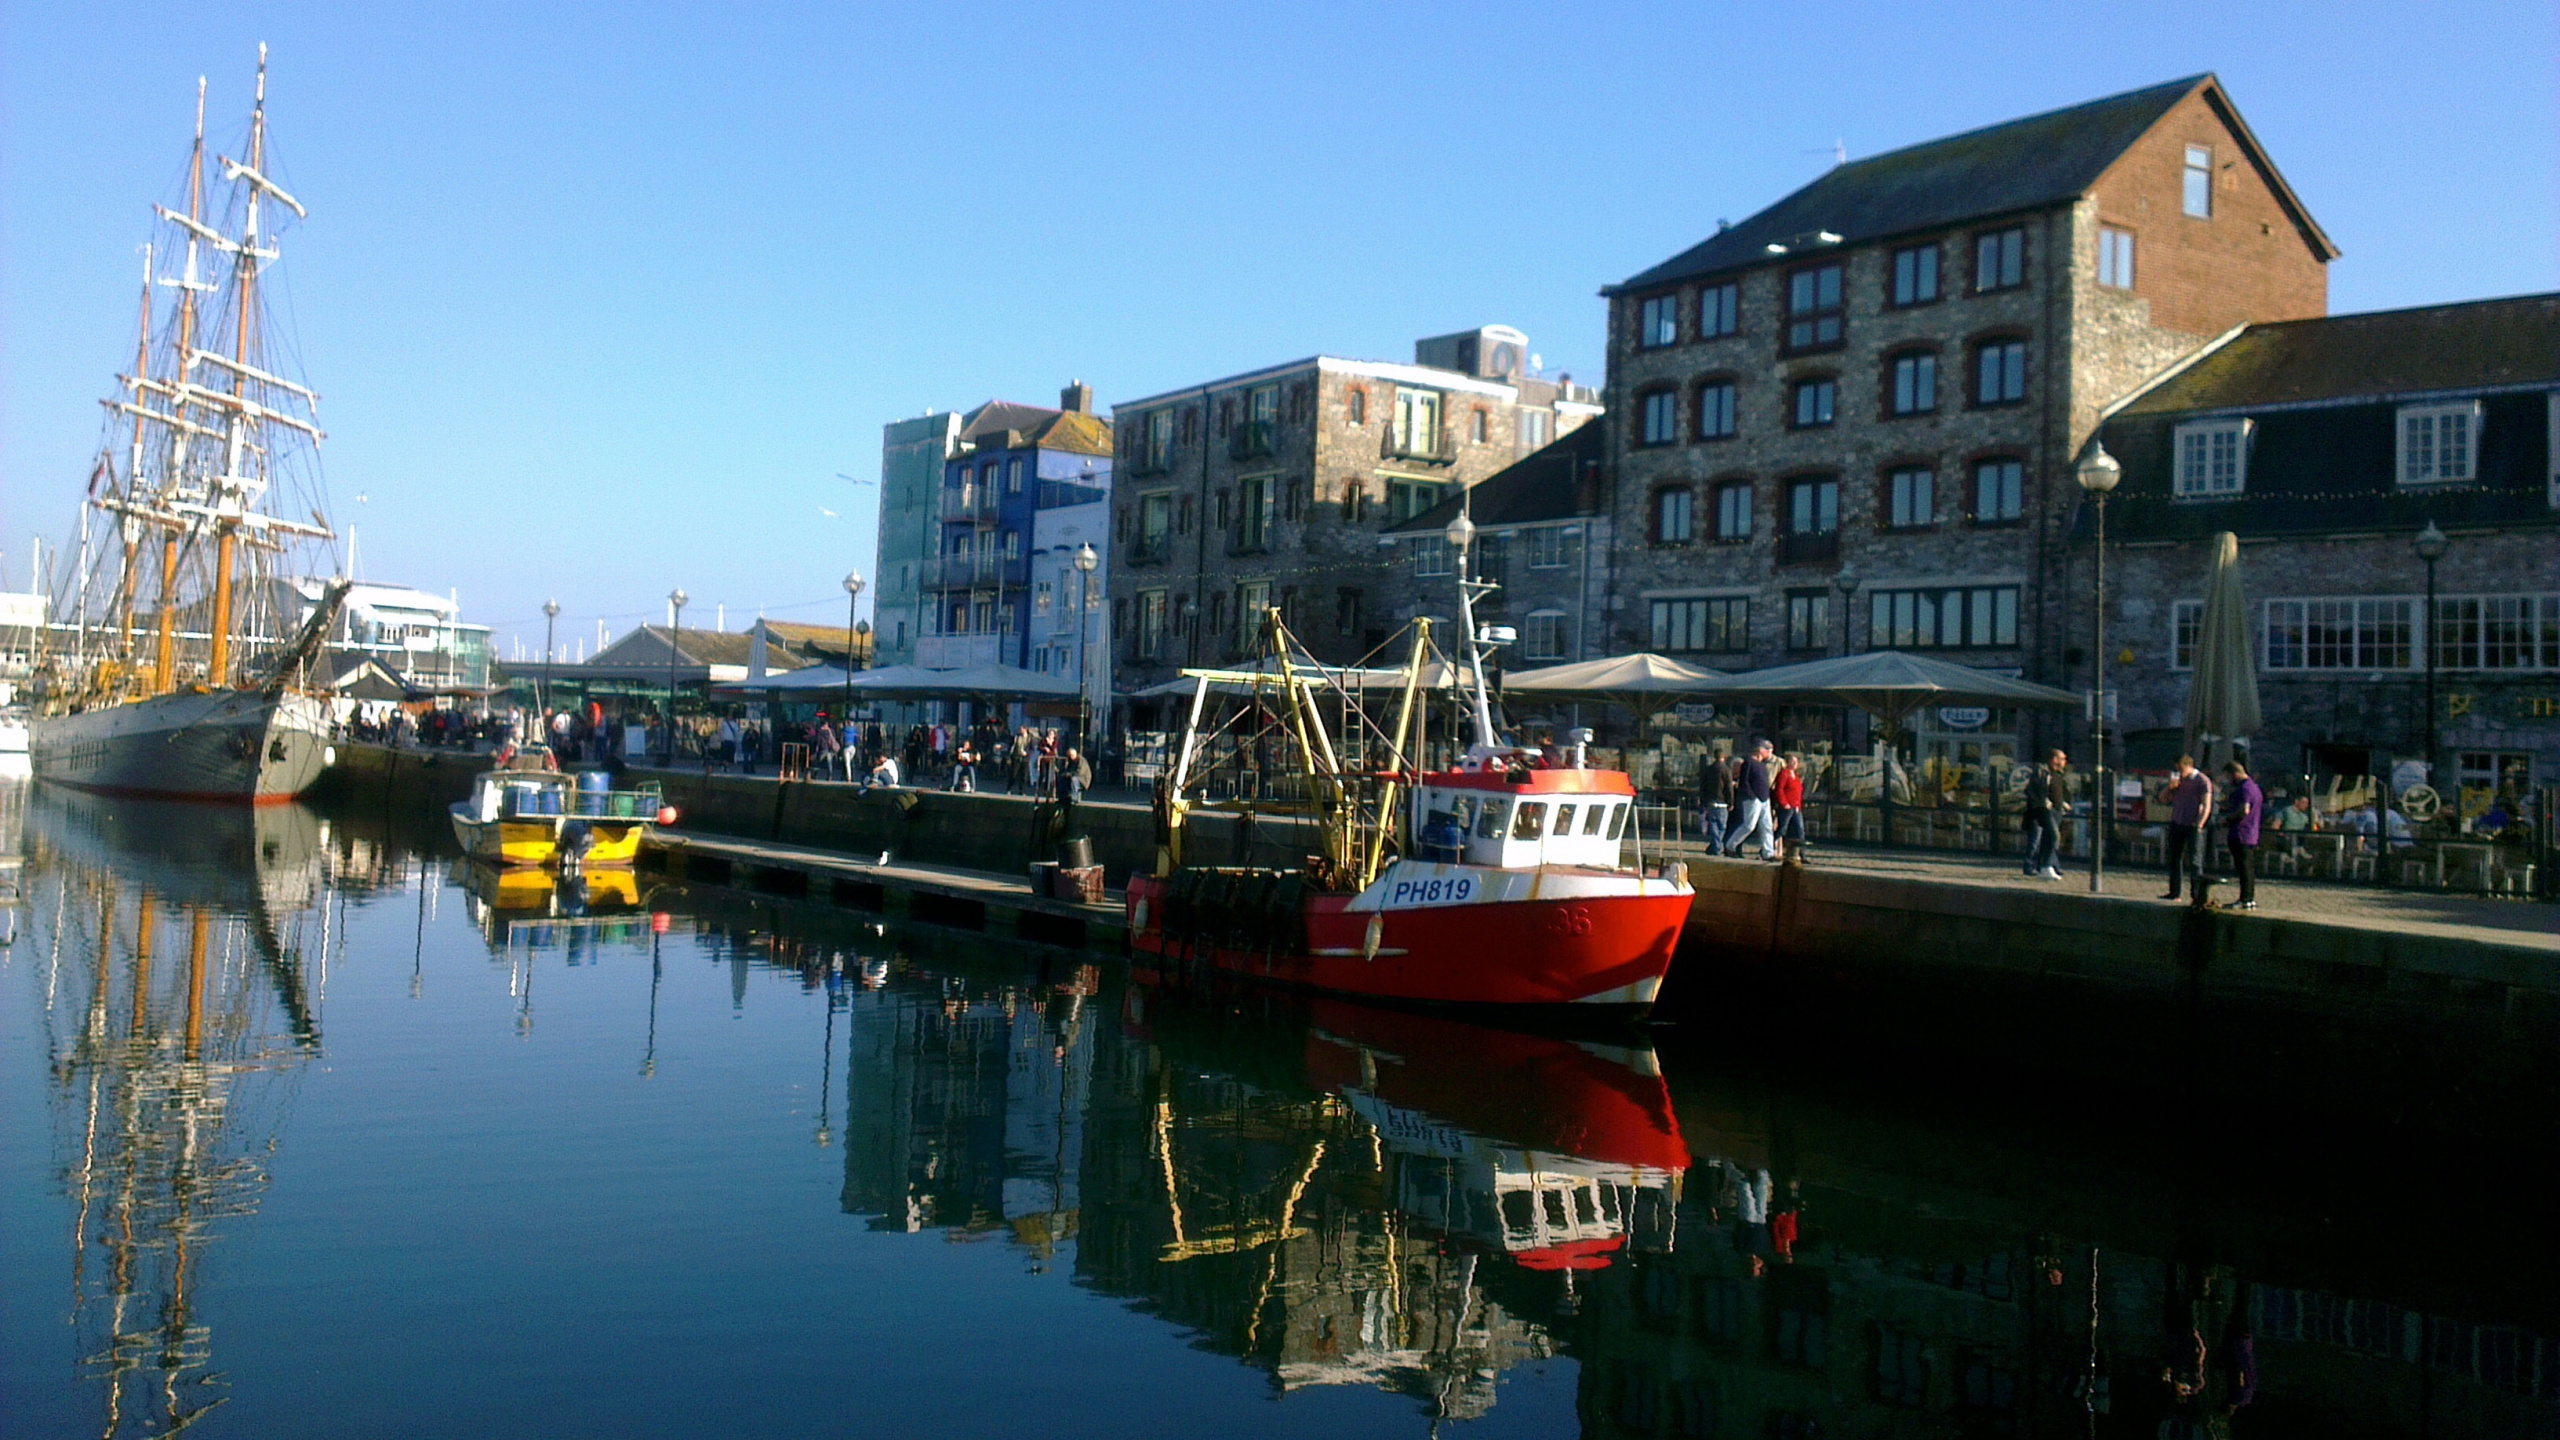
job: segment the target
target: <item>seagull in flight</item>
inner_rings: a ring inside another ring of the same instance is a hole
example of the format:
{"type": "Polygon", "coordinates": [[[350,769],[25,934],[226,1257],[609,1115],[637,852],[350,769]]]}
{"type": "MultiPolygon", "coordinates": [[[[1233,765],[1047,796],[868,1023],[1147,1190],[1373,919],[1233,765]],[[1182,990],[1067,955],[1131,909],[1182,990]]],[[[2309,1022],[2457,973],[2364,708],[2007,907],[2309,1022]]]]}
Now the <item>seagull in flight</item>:
{"type": "Polygon", "coordinates": [[[820,514],[829,519],[839,518],[836,512],[830,509],[824,507],[820,507],[820,514]]]}

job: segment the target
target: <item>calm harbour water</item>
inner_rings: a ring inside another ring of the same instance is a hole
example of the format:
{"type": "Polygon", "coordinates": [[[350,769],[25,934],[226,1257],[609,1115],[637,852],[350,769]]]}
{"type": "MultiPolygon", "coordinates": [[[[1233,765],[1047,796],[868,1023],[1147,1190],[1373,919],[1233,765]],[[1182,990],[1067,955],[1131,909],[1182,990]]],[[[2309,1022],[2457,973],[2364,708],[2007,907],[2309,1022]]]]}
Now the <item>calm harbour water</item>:
{"type": "Polygon", "coordinates": [[[2163,1145],[2160,1129],[1929,1092],[1891,1065],[1797,1067],[1752,1038],[1755,1016],[1580,1044],[1347,1005],[1169,995],[1128,985],[1118,960],[606,877],[580,889],[459,868],[435,832],[289,808],[252,817],[14,789],[0,792],[10,851],[23,856],[0,971],[0,1435],[121,1436],[1053,1435],[2244,1436],[2560,1434],[2548,1234],[2508,1232],[2443,1159],[2360,1148],[2353,1116],[2320,1160],[2250,1168],[2222,1145],[2163,1145]]]}

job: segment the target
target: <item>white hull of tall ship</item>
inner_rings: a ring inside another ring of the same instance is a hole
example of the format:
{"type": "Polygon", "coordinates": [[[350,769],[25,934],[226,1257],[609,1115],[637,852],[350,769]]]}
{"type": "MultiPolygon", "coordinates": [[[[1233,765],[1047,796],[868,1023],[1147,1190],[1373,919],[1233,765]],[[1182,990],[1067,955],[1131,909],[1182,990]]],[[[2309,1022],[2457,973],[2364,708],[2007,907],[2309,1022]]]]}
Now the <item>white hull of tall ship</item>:
{"type": "Polygon", "coordinates": [[[333,759],[325,713],[319,701],[303,695],[226,690],[176,694],[33,721],[30,730],[30,754],[36,779],[100,793],[260,804],[285,803],[310,788],[333,759]]]}

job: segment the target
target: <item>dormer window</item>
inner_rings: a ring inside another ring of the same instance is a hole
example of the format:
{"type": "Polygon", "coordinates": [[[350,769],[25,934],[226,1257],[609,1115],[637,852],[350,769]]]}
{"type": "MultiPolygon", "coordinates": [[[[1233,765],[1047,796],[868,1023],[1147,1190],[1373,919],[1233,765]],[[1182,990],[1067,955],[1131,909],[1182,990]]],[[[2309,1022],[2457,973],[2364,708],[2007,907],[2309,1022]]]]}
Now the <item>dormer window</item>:
{"type": "Polygon", "coordinates": [[[2213,499],[2239,496],[2245,489],[2251,423],[2244,418],[2192,422],[2176,427],[2174,493],[2179,499],[2213,499]]]}
{"type": "Polygon", "coordinates": [[[2478,400],[2439,404],[2403,406],[2398,413],[2398,483],[2403,486],[2461,483],[2475,480],[2481,409],[2478,400]]]}

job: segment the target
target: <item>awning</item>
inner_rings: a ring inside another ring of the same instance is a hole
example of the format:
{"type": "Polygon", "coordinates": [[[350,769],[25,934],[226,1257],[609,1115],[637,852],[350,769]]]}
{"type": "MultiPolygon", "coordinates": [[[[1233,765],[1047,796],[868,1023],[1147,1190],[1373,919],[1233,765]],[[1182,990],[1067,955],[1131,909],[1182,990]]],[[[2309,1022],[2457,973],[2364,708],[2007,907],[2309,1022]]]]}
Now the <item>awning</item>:
{"type": "Polygon", "coordinates": [[[1897,651],[1873,651],[1728,676],[1695,692],[1707,699],[1767,705],[1791,704],[1856,707],[1895,729],[1913,712],[1927,705],[1943,705],[2061,709],[2080,708],[2083,702],[2076,693],[1926,656],[1897,651]]]}

